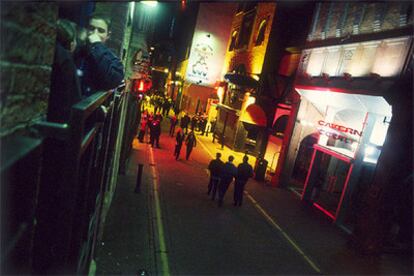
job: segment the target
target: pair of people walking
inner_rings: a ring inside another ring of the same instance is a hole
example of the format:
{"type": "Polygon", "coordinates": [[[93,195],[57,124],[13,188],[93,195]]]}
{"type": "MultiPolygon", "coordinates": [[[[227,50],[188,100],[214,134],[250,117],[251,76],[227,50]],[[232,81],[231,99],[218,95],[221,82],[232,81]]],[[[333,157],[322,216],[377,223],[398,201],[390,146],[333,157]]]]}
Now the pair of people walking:
{"type": "Polygon", "coordinates": [[[249,178],[253,176],[253,170],[252,166],[248,162],[248,157],[246,154],[243,158],[243,162],[237,167],[233,164],[234,158],[233,156],[229,156],[228,161],[224,164],[220,159],[222,154],[218,153],[216,155],[216,159],[210,162],[208,168],[210,172],[210,181],[208,187],[208,195],[212,194],[212,200],[214,200],[218,189],[218,205],[220,208],[223,204],[223,200],[226,193],[233,179],[235,179],[234,196],[234,206],[242,206],[244,188],[249,178]]]}
{"type": "Polygon", "coordinates": [[[181,128],[179,128],[176,135],[176,144],[174,154],[176,160],[178,160],[180,155],[181,147],[182,149],[182,145],[185,141],[186,147],[186,160],[189,160],[189,158],[194,147],[196,147],[197,142],[196,139],[194,132],[192,131],[186,136],[181,128]]]}

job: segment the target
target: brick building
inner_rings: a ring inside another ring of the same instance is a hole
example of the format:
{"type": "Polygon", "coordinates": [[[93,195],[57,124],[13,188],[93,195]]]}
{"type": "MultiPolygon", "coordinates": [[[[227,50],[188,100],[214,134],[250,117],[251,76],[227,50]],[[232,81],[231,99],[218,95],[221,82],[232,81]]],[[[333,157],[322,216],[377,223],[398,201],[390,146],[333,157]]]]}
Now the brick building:
{"type": "Polygon", "coordinates": [[[126,103],[122,100],[112,105],[116,106],[105,122],[95,122],[100,113],[102,119],[100,105],[111,106],[111,92],[102,91],[79,103],[77,108],[72,107],[72,120],[67,124],[52,124],[46,121],[51,81],[51,73],[55,50],[56,30],[56,21],[60,18],[70,19],[85,28],[90,14],[95,11],[106,14],[112,19],[112,36],[108,46],[125,61],[131,33],[130,23],[132,19],[131,4],[123,3],[63,2],[59,3],[45,2],[1,2],[1,44],[0,57],[1,79],[0,133],[1,145],[1,194],[2,210],[1,225],[2,252],[1,274],[57,273],[62,272],[73,274],[87,271],[93,259],[93,247],[99,235],[100,227],[104,222],[116,186],[125,118],[126,103]],[[91,133],[81,126],[90,114],[93,118],[89,125],[93,125],[95,132],[91,133]],[[62,146],[58,152],[53,153],[49,151],[51,144],[62,146]],[[104,143],[98,143],[103,134],[107,138],[104,143]],[[109,154],[104,154],[107,148],[113,149],[109,154]],[[83,161],[82,174],[78,169],[83,161]],[[83,196],[79,196],[75,191],[82,191],[83,196]],[[86,134],[88,143],[83,143],[86,134]],[[75,112],[82,117],[75,118],[75,112]],[[96,173],[98,165],[101,171],[96,173]],[[103,182],[106,188],[101,190],[103,182]],[[48,181],[52,179],[60,181],[48,181]]]}

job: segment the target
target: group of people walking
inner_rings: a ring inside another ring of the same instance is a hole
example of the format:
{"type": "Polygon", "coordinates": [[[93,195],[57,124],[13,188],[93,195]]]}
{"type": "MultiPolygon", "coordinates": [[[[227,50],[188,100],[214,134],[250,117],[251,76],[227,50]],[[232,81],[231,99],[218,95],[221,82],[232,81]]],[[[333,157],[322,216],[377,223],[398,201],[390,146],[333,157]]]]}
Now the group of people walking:
{"type": "Polygon", "coordinates": [[[223,204],[224,196],[233,180],[234,178],[234,206],[241,206],[243,201],[243,194],[245,186],[249,178],[253,176],[253,170],[252,166],[248,162],[248,157],[246,154],[243,158],[243,162],[236,167],[233,163],[234,158],[231,154],[228,158],[228,160],[225,164],[221,159],[221,153],[217,153],[216,158],[209,163],[208,168],[210,172],[210,180],[208,186],[208,190],[207,194],[210,195],[211,193],[211,198],[214,202],[217,192],[218,194],[218,205],[220,208],[223,204]]]}
{"type": "MultiPolygon", "coordinates": [[[[216,158],[209,163],[208,168],[210,172],[210,180],[208,186],[208,190],[207,194],[211,195],[211,199],[214,201],[217,195],[219,208],[223,205],[224,196],[234,179],[234,206],[241,206],[243,201],[243,195],[245,186],[249,178],[253,177],[254,174],[252,166],[248,162],[248,155],[243,156],[243,162],[236,167],[233,163],[234,158],[231,154],[225,164],[221,159],[221,153],[217,153],[216,158]]],[[[178,119],[175,115],[170,116],[170,125],[169,134],[172,138],[175,132],[175,145],[173,155],[176,160],[180,160],[180,153],[184,143],[186,146],[185,159],[188,161],[193,149],[197,145],[197,141],[193,127],[187,135],[187,126],[190,121],[189,115],[184,114],[179,124],[178,119]],[[178,130],[175,131],[176,125],[179,125],[178,130]]],[[[154,115],[145,111],[142,116],[138,138],[142,144],[147,129],[149,129],[150,135],[150,146],[159,148],[159,139],[161,132],[161,122],[163,118],[161,114],[154,115]]]]}
{"type": "Polygon", "coordinates": [[[161,133],[161,123],[163,119],[162,115],[158,113],[155,115],[152,113],[147,112],[149,111],[144,111],[141,117],[140,125],[139,127],[138,138],[139,142],[143,143],[144,141],[145,134],[149,131],[149,143],[152,147],[156,147],[159,148],[159,141],[161,133]]]}

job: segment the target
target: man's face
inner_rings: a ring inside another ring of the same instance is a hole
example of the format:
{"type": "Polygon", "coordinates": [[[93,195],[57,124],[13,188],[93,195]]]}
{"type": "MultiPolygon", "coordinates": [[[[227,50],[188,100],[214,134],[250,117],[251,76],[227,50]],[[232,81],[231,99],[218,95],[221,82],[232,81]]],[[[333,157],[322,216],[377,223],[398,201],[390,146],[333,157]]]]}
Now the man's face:
{"type": "Polygon", "coordinates": [[[108,27],[105,21],[101,19],[91,19],[89,24],[88,31],[88,36],[90,36],[94,34],[98,36],[101,40],[102,43],[105,43],[109,38],[109,36],[108,27]]]}

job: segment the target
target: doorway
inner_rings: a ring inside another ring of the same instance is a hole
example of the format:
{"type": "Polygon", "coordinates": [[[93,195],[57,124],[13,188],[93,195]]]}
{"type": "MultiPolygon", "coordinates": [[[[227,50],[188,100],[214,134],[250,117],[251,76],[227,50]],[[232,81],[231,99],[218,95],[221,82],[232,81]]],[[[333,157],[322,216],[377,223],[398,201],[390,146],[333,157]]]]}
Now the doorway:
{"type": "Polygon", "coordinates": [[[328,216],[335,220],[339,211],[341,208],[342,200],[347,188],[349,177],[353,167],[352,159],[347,156],[338,153],[318,145],[314,145],[314,152],[308,174],[306,180],[302,198],[309,201],[328,216]]]}

